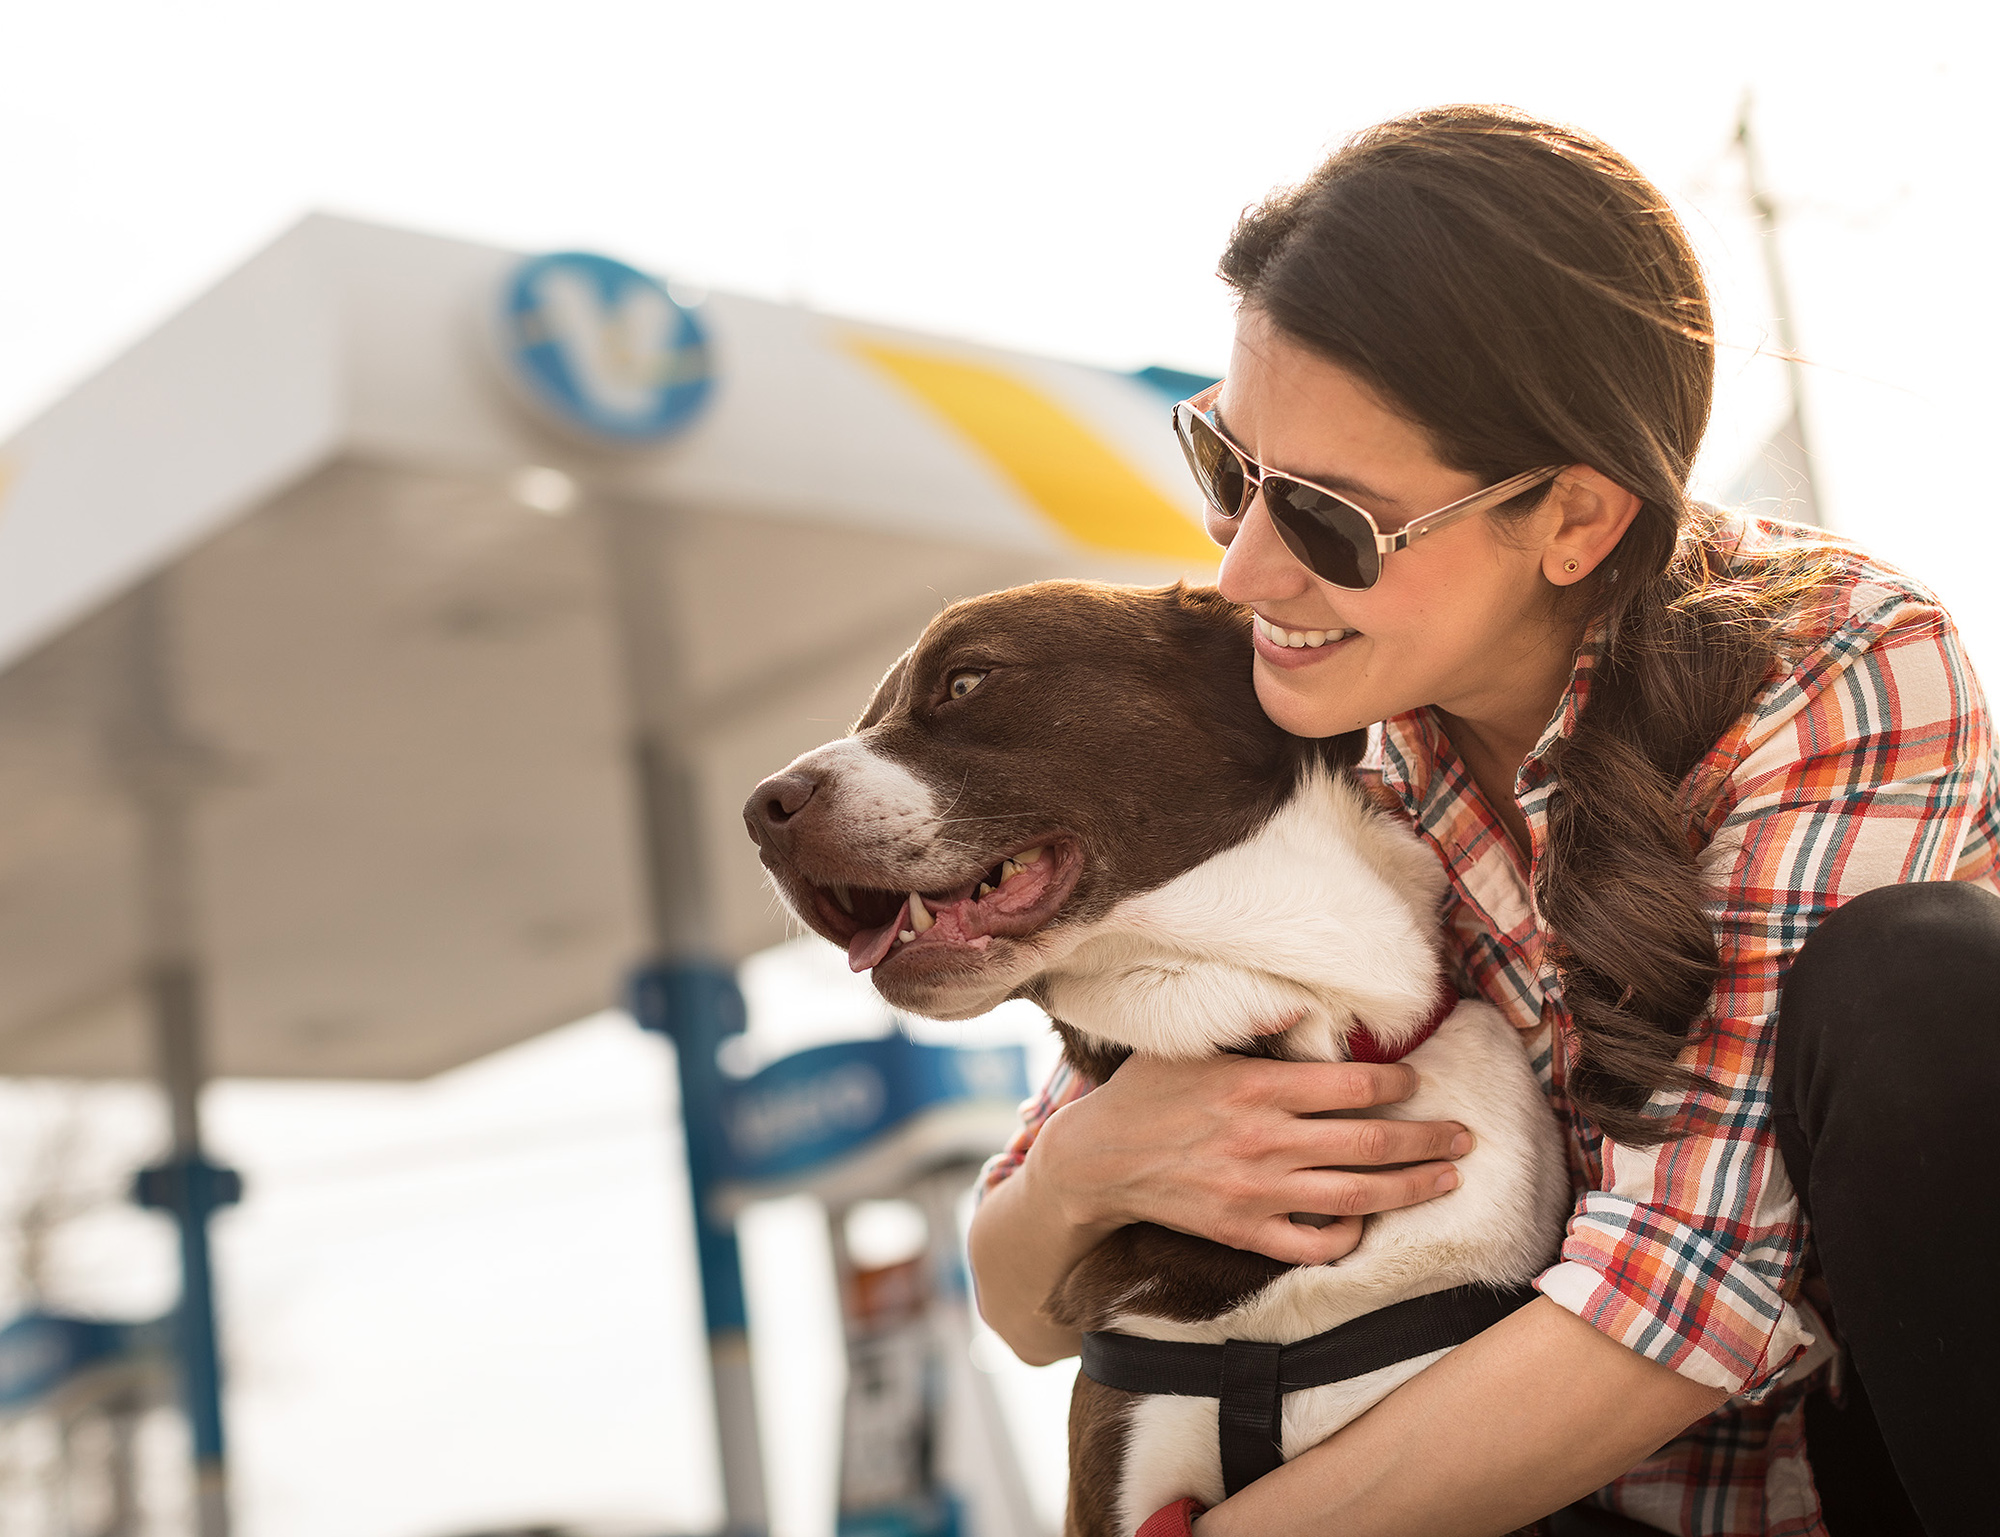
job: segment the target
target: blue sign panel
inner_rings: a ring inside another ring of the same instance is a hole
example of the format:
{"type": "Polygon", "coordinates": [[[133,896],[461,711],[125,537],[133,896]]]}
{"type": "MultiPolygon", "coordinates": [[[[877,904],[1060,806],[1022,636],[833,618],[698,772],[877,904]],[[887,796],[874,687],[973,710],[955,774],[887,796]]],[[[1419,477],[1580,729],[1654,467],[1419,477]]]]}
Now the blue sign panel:
{"type": "Polygon", "coordinates": [[[20,1408],[35,1403],[78,1374],[94,1366],[129,1357],[147,1347],[157,1328],[30,1312],[18,1317],[0,1331],[0,1408],[20,1408]]]}
{"type": "Polygon", "coordinates": [[[929,1107],[972,1099],[1019,1101],[1026,1093],[1024,1052],[1018,1047],[975,1049],[924,1045],[899,1034],[877,1039],[842,1042],[802,1051],[775,1062],[750,1078],[724,1087],[717,1126],[724,1143],[717,1161],[727,1177],[754,1183],[797,1174],[856,1150],[929,1107]]]}
{"type": "Polygon", "coordinates": [[[1019,1047],[971,1049],[922,1045],[903,1035],[823,1046],[792,1054],[745,1080],[727,1078],[716,1063],[720,1043],[746,1029],[745,1006],[731,967],[683,961],[642,967],[631,980],[631,1012],[642,1026],[667,1035],[676,1044],[690,1176],[696,1192],[697,1235],[706,1313],[711,1334],[739,1331],[746,1323],[739,1254],[733,1224],[713,1215],[707,1197],[731,1180],[754,1183],[795,1175],[854,1151],[927,1108],[966,1099],[1018,1101],[1027,1093],[1025,1052],[1019,1047]]]}
{"type": "Polygon", "coordinates": [[[596,440],[623,445],[649,445],[669,439],[695,419],[713,388],[708,340],[696,313],[676,302],[659,280],[613,259],[589,253],[564,252],[530,258],[516,268],[504,286],[498,319],[503,360],[518,384],[558,424],[596,440]]]}

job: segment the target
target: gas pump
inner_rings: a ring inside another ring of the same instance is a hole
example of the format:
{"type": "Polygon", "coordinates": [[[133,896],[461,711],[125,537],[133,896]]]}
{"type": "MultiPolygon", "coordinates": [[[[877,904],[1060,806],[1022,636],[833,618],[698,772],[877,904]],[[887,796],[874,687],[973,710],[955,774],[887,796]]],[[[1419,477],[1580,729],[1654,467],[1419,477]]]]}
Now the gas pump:
{"type": "Polygon", "coordinates": [[[173,1319],[132,1324],[32,1310],[0,1328],[0,1531],[61,1537],[138,1537],[147,1522],[141,1506],[137,1433],[144,1418],[173,1401],[173,1319]]]}
{"type": "MultiPolygon", "coordinates": [[[[734,1235],[735,1216],[754,1202],[805,1193],[824,1203],[831,1227],[846,1340],[848,1379],[843,1417],[838,1537],[1042,1537],[989,1378],[972,1366],[969,1286],[959,1241],[958,1206],[980,1164],[1010,1136],[1026,1085],[1025,1055],[1020,1047],[966,1048],[922,1044],[902,1034],[824,1045],[793,1053],[742,1079],[731,1078],[717,1065],[716,1048],[744,1027],[741,1000],[721,968],[704,968],[704,987],[690,991],[681,967],[654,967],[639,974],[632,992],[640,1024],[669,1035],[677,1047],[712,1350],[741,1351],[743,1306],[734,1235]],[[846,1242],[847,1216],[860,1201],[905,1200],[921,1211],[927,1235],[922,1253],[885,1266],[857,1263],[846,1242]],[[706,1011],[687,1007],[695,991],[710,1002],[706,1011]]],[[[741,1446],[745,1416],[719,1420],[725,1468],[758,1460],[741,1446]]]]}

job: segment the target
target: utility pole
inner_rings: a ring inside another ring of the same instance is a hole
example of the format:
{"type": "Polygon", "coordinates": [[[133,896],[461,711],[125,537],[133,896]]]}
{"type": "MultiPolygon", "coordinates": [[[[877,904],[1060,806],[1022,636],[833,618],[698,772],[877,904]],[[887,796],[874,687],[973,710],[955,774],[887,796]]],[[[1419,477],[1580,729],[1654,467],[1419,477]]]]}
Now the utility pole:
{"type": "Polygon", "coordinates": [[[1793,307],[1779,246],[1779,208],[1766,186],[1752,126],[1752,98],[1747,91],[1742,99],[1734,138],[1743,162],[1749,206],[1756,220],[1775,328],[1786,373],[1790,408],[1788,419],[1765,450],[1766,458],[1780,461],[1774,466],[1785,482],[1785,513],[1799,521],[1824,526],[1814,484],[1814,460],[1806,427],[1804,367],[1799,350],[1793,307]]]}

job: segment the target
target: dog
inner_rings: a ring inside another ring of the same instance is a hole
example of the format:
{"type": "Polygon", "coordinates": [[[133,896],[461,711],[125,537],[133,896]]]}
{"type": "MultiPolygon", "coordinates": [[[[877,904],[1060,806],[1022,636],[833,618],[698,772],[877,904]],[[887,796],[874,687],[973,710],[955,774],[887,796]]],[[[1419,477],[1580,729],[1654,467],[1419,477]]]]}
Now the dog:
{"type": "Polygon", "coordinates": [[[1183,1060],[1231,1050],[1301,1060],[1408,1059],[1421,1083],[1410,1100],[1365,1115],[1462,1122],[1475,1135],[1456,1189],[1424,1204],[1368,1217],[1358,1247],[1334,1264],[1297,1267],[1146,1223],[1104,1239],[1060,1284],[1044,1309],[1086,1339],[1072,1406],[1068,1537],[1129,1537],[1152,1512],[1187,1496],[1206,1506],[1333,1433],[1462,1340],[1529,1298],[1525,1286],[1554,1256],[1571,1203],[1559,1132],[1515,1033],[1490,1005],[1458,998],[1444,976],[1438,914],[1447,879],[1434,852],[1354,776],[1365,732],[1318,741],[1290,737],[1263,715],[1251,686],[1250,614],[1212,590],[1046,582],[950,604],[888,673],[850,735],[804,755],[752,792],[745,819],[776,888],[805,925],[841,946],[890,1004],[923,1018],[964,1019],[1025,996],[1049,1013],[1072,1065],[1101,1083],[1134,1051],[1183,1060]]]}

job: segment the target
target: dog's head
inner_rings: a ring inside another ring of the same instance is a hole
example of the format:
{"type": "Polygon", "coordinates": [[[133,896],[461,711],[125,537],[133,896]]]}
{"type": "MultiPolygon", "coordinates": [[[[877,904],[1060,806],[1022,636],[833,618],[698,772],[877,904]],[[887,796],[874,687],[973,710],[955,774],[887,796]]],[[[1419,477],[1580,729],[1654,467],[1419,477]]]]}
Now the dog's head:
{"type": "Polygon", "coordinates": [[[886,676],[850,736],[806,754],[756,788],[745,807],[746,822],[778,889],[807,926],[842,946],[892,1004],[931,1018],[966,1018],[1020,993],[1061,949],[1063,930],[1087,925],[1125,898],[1157,887],[1247,837],[1290,792],[1308,763],[1353,764],[1365,734],[1312,742],[1288,736],[1265,717],[1252,690],[1248,612],[1207,589],[1145,589],[1068,581],[1040,583],[956,603],[944,610],[886,676]]]}

